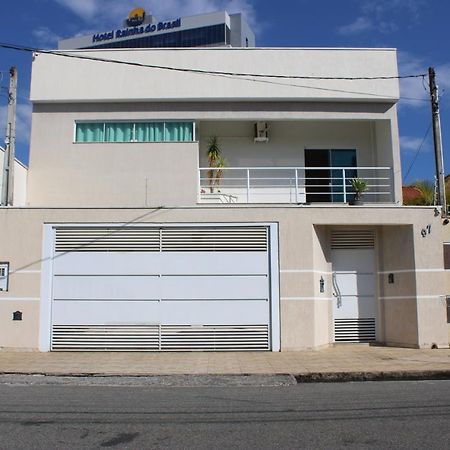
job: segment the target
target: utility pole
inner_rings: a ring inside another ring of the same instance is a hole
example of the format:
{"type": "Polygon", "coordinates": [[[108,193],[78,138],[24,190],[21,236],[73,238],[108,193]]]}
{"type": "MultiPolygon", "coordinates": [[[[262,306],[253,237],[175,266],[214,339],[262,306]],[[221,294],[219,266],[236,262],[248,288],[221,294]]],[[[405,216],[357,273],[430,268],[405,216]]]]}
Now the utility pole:
{"type": "Polygon", "coordinates": [[[10,67],[10,79],[8,97],[8,105],[5,144],[5,149],[3,173],[1,199],[1,205],[4,206],[13,205],[14,185],[14,173],[15,151],[16,129],[16,114],[17,92],[17,71],[16,67],[10,67]]]}
{"type": "Polygon", "coordinates": [[[438,205],[442,206],[442,216],[446,218],[447,212],[446,198],[445,191],[445,178],[443,157],[442,140],[440,119],[438,87],[436,84],[436,79],[434,67],[429,67],[429,84],[431,100],[432,118],[434,144],[436,168],[437,190],[438,205]]]}

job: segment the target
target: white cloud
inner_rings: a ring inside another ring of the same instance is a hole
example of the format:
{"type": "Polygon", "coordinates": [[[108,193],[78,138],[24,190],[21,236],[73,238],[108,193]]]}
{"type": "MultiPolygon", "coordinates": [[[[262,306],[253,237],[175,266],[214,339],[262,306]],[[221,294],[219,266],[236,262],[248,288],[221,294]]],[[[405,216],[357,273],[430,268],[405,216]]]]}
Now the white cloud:
{"type": "Polygon", "coordinates": [[[371,20],[367,17],[363,16],[359,17],[353,22],[347,25],[343,26],[338,29],[339,34],[346,35],[358,34],[373,29],[373,24],[371,20]]]}
{"type": "MultiPolygon", "coordinates": [[[[226,10],[230,13],[239,12],[243,12],[249,22],[255,27],[255,10],[251,0],[166,0],[162,2],[155,0],[140,0],[139,5],[144,8],[147,12],[152,14],[161,19],[166,19],[192,15],[221,10],[226,10]]],[[[127,3],[122,0],[53,0],[68,9],[87,23],[100,25],[100,27],[120,24],[127,15],[131,8],[129,3],[127,3]]]]}
{"type": "Polygon", "coordinates": [[[430,151],[431,149],[428,143],[426,141],[422,144],[423,140],[423,138],[410,136],[401,136],[400,141],[400,147],[402,151],[409,152],[414,152],[418,150],[421,145],[422,145],[422,152],[423,151],[430,151]]]}
{"type": "Polygon", "coordinates": [[[421,8],[426,6],[426,0],[365,0],[361,5],[362,11],[366,14],[372,14],[379,18],[384,15],[390,14],[394,11],[400,11],[408,14],[417,19],[420,15],[421,8]]]}
{"type": "Polygon", "coordinates": [[[37,46],[41,48],[50,47],[55,47],[57,43],[61,38],[61,37],[52,31],[48,27],[42,26],[32,31],[32,35],[36,40],[37,46]]]}
{"type": "MultiPolygon", "coordinates": [[[[420,99],[417,101],[408,101],[404,104],[406,105],[418,107],[424,106],[428,106],[424,100],[429,98],[427,83],[427,79],[423,80],[422,78],[408,78],[400,80],[400,93],[402,97],[413,99],[420,99]]],[[[423,73],[427,73],[427,65],[423,58],[419,57],[407,52],[398,52],[398,62],[400,75],[410,75],[423,73]]]]}
{"type": "Polygon", "coordinates": [[[90,20],[94,19],[99,10],[99,3],[104,3],[97,0],[54,0],[62,6],[70,10],[75,14],[85,20],[90,20]]]}
{"type": "Polygon", "coordinates": [[[399,28],[396,22],[396,16],[404,17],[406,15],[412,21],[419,21],[421,8],[426,5],[426,0],[366,0],[361,3],[359,9],[360,13],[359,17],[349,24],[337,28],[338,33],[344,35],[360,34],[369,31],[377,31],[384,34],[393,32],[398,30],[399,28]]]}
{"type": "MultiPolygon", "coordinates": [[[[411,99],[420,99],[418,100],[405,102],[405,105],[420,107],[429,107],[428,100],[429,102],[428,69],[430,62],[421,57],[412,54],[412,53],[399,51],[398,54],[399,71],[401,75],[426,74],[425,78],[416,78],[402,79],[400,82],[401,97],[405,97],[405,100],[411,99]]],[[[436,74],[436,79],[439,86],[442,98],[450,93],[450,62],[435,66],[436,74]]]]}
{"type": "MultiPolygon", "coordinates": [[[[29,144],[31,124],[32,106],[30,102],[25,103],[18,103],[16,110],[16,142],[23,144],[29,144]]],[[[6,128],[7,114],[7,105],[0,105],[0,145],[4,148],[4,140],[6,128]]]]}

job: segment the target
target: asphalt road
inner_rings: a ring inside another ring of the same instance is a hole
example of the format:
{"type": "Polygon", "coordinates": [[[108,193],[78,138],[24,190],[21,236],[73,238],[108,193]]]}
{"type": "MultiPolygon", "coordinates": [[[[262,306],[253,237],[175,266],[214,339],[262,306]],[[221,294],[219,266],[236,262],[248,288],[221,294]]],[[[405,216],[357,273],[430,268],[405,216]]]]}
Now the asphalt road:
{"type": "Polygon", "coordinates": [[[199,387],[37,385],[0,385],[0,448],[8,450],[21,449],[89,449],[104,448],[123,449],[235,449],[358,448],[448,449],[450,445],[450,381],[364,382],[332,384],[306,384],[290,386],[266,387],[257,386],[199,387]]]}

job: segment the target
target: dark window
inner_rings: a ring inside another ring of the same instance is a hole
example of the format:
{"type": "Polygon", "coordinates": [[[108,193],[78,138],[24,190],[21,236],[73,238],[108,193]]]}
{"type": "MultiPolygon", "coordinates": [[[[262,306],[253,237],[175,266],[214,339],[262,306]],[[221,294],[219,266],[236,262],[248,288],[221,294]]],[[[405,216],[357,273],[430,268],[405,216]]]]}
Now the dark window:
{"type": "Polygon", "coordinates": [[[447,323],[450,324],[450,296],[447,296],[446,300],[447,306],[447,323]]]}
{"type": "Polygon", "coordinates": [[[175,31],[163,34],[151,35],[115,42],[89,46],[88,48],[102,49],[109,48],[150,48],[173,47],[190,47],[218,45],[223,45],[229,43],[229,28],[222,24],[194,29],[179,31],[175,31]]]}
{"type": "Polygon", "coordinates": [[[444,251],[444,269],[449,270],[450,268],[450,243],[444,243],[444,247],[443,245],[444,251]]]}
{"type": "Polygon", "coordinates": [[[350,179],[357,177],[356,164],[357,166],[356,154],[356,150],[335,149],[331,150],[309,149],[305,149],[306,202],[342,202],[352,200],[354,196],[351,192],[350,179]],[[344,171],[340,168],[348,167],[344,171]],[[356,169],[347,169],[354,167],[356,169]]]}

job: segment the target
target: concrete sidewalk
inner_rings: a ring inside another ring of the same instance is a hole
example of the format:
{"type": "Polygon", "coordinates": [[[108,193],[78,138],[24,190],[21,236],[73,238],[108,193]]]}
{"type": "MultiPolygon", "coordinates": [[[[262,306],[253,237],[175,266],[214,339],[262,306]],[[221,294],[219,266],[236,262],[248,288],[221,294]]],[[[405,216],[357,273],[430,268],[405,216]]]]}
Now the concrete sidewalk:
{"type": "Polygon", "coordinates": [[[450,378],[450,349],[428,350],[407,349],[361,345],[340,345],[320,350],[276,353],[268,352],[176,353],[66,352],[43,353],[33,352],[12,352],[0,351],[0,374],[88,375],[121,376],[184,375],[202,375],[285,374],[314,379],[342,377],[348,374],[392,375],[399,374],[429,374],[438,373],[441,377],[450,378]]]}

